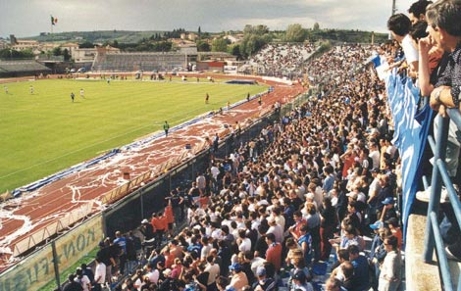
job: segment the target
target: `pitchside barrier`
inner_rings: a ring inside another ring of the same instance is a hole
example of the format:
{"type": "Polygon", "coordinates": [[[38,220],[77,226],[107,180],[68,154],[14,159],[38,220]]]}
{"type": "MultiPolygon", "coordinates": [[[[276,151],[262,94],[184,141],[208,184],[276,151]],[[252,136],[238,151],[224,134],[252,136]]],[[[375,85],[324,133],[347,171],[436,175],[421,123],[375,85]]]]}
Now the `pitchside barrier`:
{"type": "Polygon", "coordinates": [[[56,280],[56,287],[64,280],[59,276],[60,272],[66,270],[85,255],[97,247],[103,237],[102,214],[97,214],[86,220],[71,230],[37,250],[19,263],[10,268],[1,274],[0,281],[0,291],[23,291],[38,290],[52,280],[56,280]]]}
{"type": "MultiPolygon", "coordinates": [[[[189,189],[198,172],[202,173],[208,168],[210,161],[210,154],[208,149],[203,149],[194,155],[193,159],[190,159],[167,171],[151,183],[140,188],[128,196],[107,208],[104,212],[104,232],[108,237],[113,237],[116,231],[126,232],[134,229],[140,226],[141,221],[145,218],[150,219],[152,214],[164,209],[166,201],[165,199],[169,194],[171,190],[179,186],[185,191],[189,189]]],[[[240,142],[246,142],[258,136],[262,129],[269,123],[272,118],[272,114],[261,119],[255,120],[251,126],[242,131],[240,138],[240,142]]],[[[215,155],[218,159],[227,156],[234,150],[237,145],[237,140],[235,137],[233,143],[228,142],[230,137],[222,136],[220,147],[215,155]]]]}
{"type": "MultiPolygon", "coordinates": [[[[55,281],[57,287],[66,280],[60,273],[67,269],[97,247],[99,242],[105,237],[113,237],[116,230],[123,233],[137,228],[142,220],[151,216],[164,208],[165,198],[171,190],[179,186],[186,191],[195,179],[197,172],[204,172],[209,165],[210,153],[207,145],[203,143],[188,149],[184,154],[179,157],[156,166],[151,170],[136,177],[132,177],[123,185],[102,195],[101,200],[105,205],[109,205],[103,212],[91,216],[86,210],[91,208],[79,209],[45,229],[32,234],[22,242],[15,247],[15,253],[24,255],[25,249],[43,240],[43,236],[47,234],[51,237],[58,237],[45,244],[26,256],[17,264],[0,274],[0,291],[15,291],[38,290],[51,281],[55,281]]],[[[259,136],[261,130],[269,124],[280,121],[281,117],[287,114],[295,107],[305,102],[310,96],[306,93],[298,96],[290,102],[286,103],[281,107],[280,112],[275,112],[268,108],[258,118],[254,118],[248,126],[242,129],[240,136],[231,138],[230,129],[224,130],[219,134],[221,142],[218,151],[214,155],[218,158],[223,158],[231,153],[239,146],[241,142],[245,143],[259,136]]]]}

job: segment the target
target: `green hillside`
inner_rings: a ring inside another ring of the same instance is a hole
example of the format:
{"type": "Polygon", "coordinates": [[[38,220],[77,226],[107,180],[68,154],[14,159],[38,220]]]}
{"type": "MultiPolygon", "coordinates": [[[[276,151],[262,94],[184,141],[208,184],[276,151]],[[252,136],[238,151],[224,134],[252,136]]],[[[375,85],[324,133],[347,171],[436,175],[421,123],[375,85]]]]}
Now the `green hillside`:
{"type": "Polygon", "coordinates": [[[120,43],[136,43],[145,38],[149,38],[156,33],[163,33],[163,31],[136,31],[114,30],[110,30],[106,31],[80,31],[62,32],[50,34],[45,34],[37,36],[33,36],[25,38],[26,39],[36,40],[42,42],[76,42],[80,43],[83,42],[100,43],[111,42],[116,41],[120,43]]]}

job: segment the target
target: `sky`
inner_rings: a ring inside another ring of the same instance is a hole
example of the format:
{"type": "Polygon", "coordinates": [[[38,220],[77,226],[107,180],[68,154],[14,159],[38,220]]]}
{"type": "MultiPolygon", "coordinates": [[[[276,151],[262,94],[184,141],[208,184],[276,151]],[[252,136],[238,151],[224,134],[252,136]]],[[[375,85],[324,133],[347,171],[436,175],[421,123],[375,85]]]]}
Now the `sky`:
{"type": "MultiPolygon", "coordinates": [[[[291,24],[300,24],[305,28],[312,28],[317,21],[321,28],[350,29],[355,29],[379,32],[387,32],[386,25],[387,20],[391,14],[392,6],[392,0],[208,0],[0,0],[0,37],[6,37],[13,33],[16,37],[36,36],[43,32],[95,31],[102,30],[136,30],[140,31],[155,30],[165,30],[170,31],[174,29],[183,28],[187,31],[197,31],[199,26],[202,32],[217,32],[233,30],[243,30],[246,24],[255,25],[264,24],[271,30],[285,30],[291,24]],[[51,27],[51,15],[58,19],[55,26],[51,27]]],[[[407,13],[408,7],[417,0],[395,0],[397,13],[407,13]]]]}

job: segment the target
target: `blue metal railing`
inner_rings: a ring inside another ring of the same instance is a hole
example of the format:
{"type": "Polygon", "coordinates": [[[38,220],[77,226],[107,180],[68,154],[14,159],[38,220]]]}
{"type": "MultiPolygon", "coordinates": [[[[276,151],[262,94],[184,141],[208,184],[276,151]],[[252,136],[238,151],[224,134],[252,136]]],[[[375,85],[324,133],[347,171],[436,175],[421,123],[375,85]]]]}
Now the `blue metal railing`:
{"type": "MultiPolygon", "coordinates": [[[[447,190],[452,207],[459,225],[461,225],[461,205],[455,189],[447,171],[445,161],[449,126],[450,120],[454,122],[459,129],[461,129],[461,115],[459,109],[449,109],[448,114],[450,118],[442,118],[439,114],[434,122],[439,122],[440,126],[440,130],[436,131],[436,140],[430,135],[428,140],[434,155],[434,165],[431,182],[430,193],[430,198],[428,209],[426,229],[424,241],[424,252],[423,254],[425,262],[432,262],[434,248],[437,254],[439,270],[441,275],[444,290],[454,290],[453,283],[451,276],[448,262],[439,226],[438,215],[440,204],[441,189],[443,184],[447,190]]],[[[458,279],[458,289],[461,288],[461,274],[458,279]]]]}

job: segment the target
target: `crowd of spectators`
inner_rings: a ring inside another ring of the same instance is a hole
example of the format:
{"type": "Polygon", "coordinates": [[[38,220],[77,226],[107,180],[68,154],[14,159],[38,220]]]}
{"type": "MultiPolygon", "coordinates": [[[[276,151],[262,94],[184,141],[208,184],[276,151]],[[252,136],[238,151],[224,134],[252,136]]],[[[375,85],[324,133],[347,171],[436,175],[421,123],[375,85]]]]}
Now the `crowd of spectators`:
{"type": "MultiPolygon", "coordinates": [[[[167,199],[165,210],[143,220],[141,229],[146,241],[154,241],[153,249],[145,253],[148,262],[124,282],[122,290],[291,290],[319,290],[320,286],[326,290],[400,290],[402,285],[403,265],[401,253],[404,247],[397,200],[401,184],[399,155],[392,142],[393,126],[384,85],[364,63],[376,47],[357,45],[341,45],[309,63],[309,78],[314,85],[322,82],[322,92],[265,127],[257,138],[248,142],[242,140],[230,155],[223,157],[214,155],[208,168],[199,174],[189,189],[175,188],[167,199]],[[187,227],[174,236],[171,230],[185,220],[187,227]],[[325,272],[319,272],[324,266],[331,274],[324,278],[325,272]],[[166,246],[160,243],[166,237],[166,246]]],[[[251,60],[270,72],[283,66],[296,68],[313,48],[282,44],[265,47],[262,53],[272,52],[272,57],[266,59],[258,55],[251,60]]],[[[107,240],[100,250],[117,250],[107,263],[123,272],[124,252],[128,252],[120,242],[120,233],[114,241],[107,240]]],[[[380,47],[389,56],[398,57],[401,52],[395,42],[380,47]]],[[[97,257],[98,266],[107,265],[97,257]]],[[[113,272],[105,267],[106,277],[113,272]]]]}
{"type": "MultiPolygon", "coordinates": [[[[142,230],[147,241],[153,240],[157,242],[147,254],[148,262],[124,282],[122,290],[273,290],[285,288],[289,290],[313,290],[324,283],[326,290],[366,290],[377,285],[381,278],[379,271],[386,258],[386,251],[400,252],[402,237],[398,227],[398,216],[394,206],[396,201],[398,155],[390,142],[392,135],[384,87],[368,70],[362,70],[352,79],[344,79],[342,85],[332,84],[330,92],[313,96],[309,101],[281,117],[279,122],[268,124],[256,139],[242,143],[230,155],[220,159],[216,156],[206,170],[199,174],[189,189],[174,189],[164,211],[144,220],[142,230]],[[168,232],[175,221],[179,226],[181,219],[186,219],[187,227],[175,237],[170,237],[168,232]],[[316,270],[323,265],[332,269],[332,277],[318,281],[316,270]],[[366,247],[364,237],[373,233],[373,228],[385,235],[376,235],[372,250],[366,247]],[[388,250],[383,242],[394,234],[397,239],[397,247],[388,250]],[[369,261],[374,262],[375,272],[369,273],[369,261]],[[161,248],[162,237],[168,238],[166,246],[161,248]],[[364,259],[364,253],[370,256],[364,259]]],[[[97,263],[106,265],[104,277],[99,274],[96,286],[111,280],[112,266],[124,273],[128,239],[116,233],[115,240],[104,240],[97,263]]],[[[342,46],[321,57],[317,63],[330,64],[347,55],[356,60],[359,55],[365,59],[368,48],[357,46],[342,46]]],[[[401,266],[394,271],[391,279],[400,282],[401,266]]],[[[327,66],[337,71],[338,66],[327,66]]],[[[350,59],[343,64],[353,63],[350,59]]],[[[351,66],[343,66],[346,71],[351,66]]]]}
{"type": "Polygon", "coordinates": [[[315,52],[315,45],[310,43],[270,43],[263,47],[256,55],[252,56],[248,62],[248,64],[252,67],[255,74],[276,77],[288,77],[289,79],[301,77],[303,75],[307,59],[315,52]]]}
{"type": "MultiPolygon", "coordinates": [[[[277,290],[314,290],[323,285],[326,290],[359,290],[378,289],[378,283],[387,279],[400,284],[402,271],[400,252],[403,243],[396,203],[398,180],[396,168],[399,164],[398,154],[390,142],[392,133],[383,83],[367,70],[361,70],[351,79],[344,80],[342,86],[332,85],[329,92],[313,96],[308,102],[292,110],[278,121],[267,125],[256,139],[241,143],[230,155],[220,158],[216,155],[207,169],[199,173],[189,189],[176,188],[171,193],[164,210],[143,221],[142,231],[148,241],[161,241],[166,238],[166,247],[155,243],[147,254],[147,264],[124,282],[122,290],[277,290]],[[174,222],[179,225],[185,219],[188,227],[173,237],[169,231],[174,222]],[[331,276],[325,278],[317,271],[323,267],[331,269],[331,276]],[[372,244],[366,243],[366,236],[374,238],[372,244]],[[392,258],[385,254],[393,252],[392,258]],[[393,263],[384,263],[391,258],[393,263]]],[[[347,53],[355,59],[360,55],[366,60],[368,48],[353,45],[339,47],[320,58],[319,63],[331,63],[347,53]]],[[[108,245],[117,244],[107,240],[108,245]]]]}
{"type": "Polygon", "coordinates": [[[334,47],[329,51],[325,53],[326,56],[322,58],[313,58],[308,61],[307,70],[307,74],[311,83],[322,87],[325,91],[329,91],[337,87],[347,85],[364,66],[366,64],[367,58],[371,53],[375,48],[374,46],[357,44],[346,44],[334,47]],[[347,49],[352,47],[354,49],[347,49]]]}

